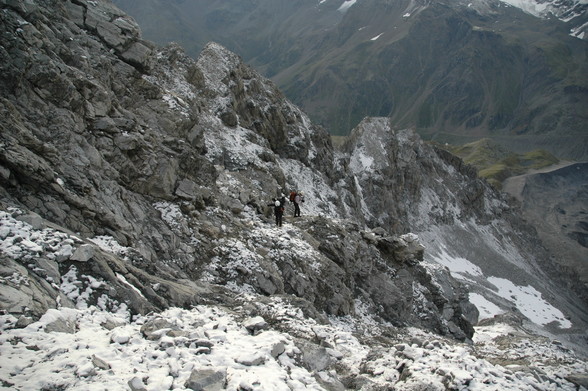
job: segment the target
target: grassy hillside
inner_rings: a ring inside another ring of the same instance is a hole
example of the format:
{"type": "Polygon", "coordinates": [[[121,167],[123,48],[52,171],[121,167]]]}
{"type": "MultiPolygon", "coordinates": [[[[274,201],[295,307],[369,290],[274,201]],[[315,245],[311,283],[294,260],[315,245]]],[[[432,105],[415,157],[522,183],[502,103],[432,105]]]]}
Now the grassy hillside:
{"type": "Polygon", "coordinates": [[[530,152],[522,154],[513,153],[488,139],[483,139],[478,141],[459,146],[444,145],[438,144],[438,146],[462,158],[467,163],[477,168],[479,175],[499,189],[502,187],[502,182],[509,177],[523,174],[533,169],[540,169],[558,163],[560,160],[545,150],[534,150],[530,152]]]}

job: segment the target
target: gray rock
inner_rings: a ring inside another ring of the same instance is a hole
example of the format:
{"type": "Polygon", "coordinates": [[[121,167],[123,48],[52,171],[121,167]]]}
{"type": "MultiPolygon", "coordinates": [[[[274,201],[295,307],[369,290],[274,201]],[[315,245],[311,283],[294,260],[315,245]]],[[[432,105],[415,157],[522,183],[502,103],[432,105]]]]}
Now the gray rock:
{"type": "Polygon", "coordinates": [[[76,333],[77,326],[76,322],[72,320],[62,318],[58,318],[53,321],[45,326],[44,331],[47,333],[56,332],[72,334],[76,333]]]}
{"type": "Polygon", "coordinates": [[[260,316],[255,316],[257,317],[250,318],[244,321],[243,324],[246,328],[251,334],[255,334],[260,331],[268,328],[268,325],[266,321],[260,316]]]}
{"type": "Polygon", "coordinates": [[[264,364],[266,360],[265,356],[258,354],[253,354],[251,355],[246,355],[237,357],[235,360],[238,363],[247,366],[258,366],[264,364]]]}
{"type": "Polygon", "coordinates": [[[315,345],[307,343],[302,343],[298,345],[303,354],[304,365],[312,371],[316,371],[318,372],[326,370],[330,368],[335,362],[332,357],[328,352],[325,347],[319,347],[315,345]]]}
{"type": "Polygon", "coordinates": [[[284,343],[280,342],[279,342],[272,347],[271,354],[275,359],[279,356],[285,352],[285,347],[284,343]]]}
{"type": "Polygon", "coordinates": [[[566,380],[574,384],[576,387],[588,389],[588,374],[573,373],[565,377],[566,380]]]}
{"type": "Polygon", "coordinates": [[[32,318],[24,316],[20,316],[17,321],[15,325],[16,328],[24,328],[33,323],[34,321],[32,318]]]}
{"type": "Polygon", "coordinates": [[[60,274],[58,264],[54,261],[47,259],[43,258],[39,258],[35,261],[38,268],[42,269],[42,273],[45,274],[45,278],[55,283],[60,282],[60,274]]]}
{"type": "Polygon", "coordinates": [[[106,361],[95,355],[92,355],[92,363],[95,367],[103,370],[107,370],[111,369],[111,365],[106,362],[106,361]]]}
{"type": "Polygon", "coordinates": [[[194,391],[219,391],[224,389],[226,384],[226,370],[222,369],[221,370],[209,369],[205,369],[201,370],[194,370],[184,385],[185,387],[194,391]]]}
{"type": "Polygon", "coordinates": [[[36,230],[40,230],[44,228],[44,222],[42,217],[35,213],[29,212],[29,213],[22,215],[18,216],[17,219],[18,220],[22,221],[30,225],[31,225],[32,228],[36,230]]]}
{"type": "Polygon", "coordinates": [[[81,262],[87,262],[95,256],[96,250],[95,246],[88,244],[83,244],[77,248],[73,254],[70,258],[71,260],[81,262]]]}
{"type": "Polygon", "coordinates": [[[140,378],[136,376],[129,380],[127,384],[128,384],[131,391],[147,391],[144,381],[140,378]]]}
{"type": "Polygon", "coordinates": [[[121,53],[121,58],[132,65],[137,66],[144,69],[151,67],[150,57],[152,53],[151,48],[146,45],[142,42],[134,42],[128,49],[121,53]]]}
{"type": "Polygon", "coordinates": [[[173,324],[166,320],[162,318],[156,318],[148,321],[142,326],[140,330],[144,337],[149,340],[158,340],[169,331],[174,328],[173,324]]]}
{"type": "Polygon", "coordinates": [[[182,179],[184,180],[179,181],[178,185],[174,193],[179,197],[191,201],[196,199],[198,192],[198,186],[194,181],[186,179],[182,179]]]}

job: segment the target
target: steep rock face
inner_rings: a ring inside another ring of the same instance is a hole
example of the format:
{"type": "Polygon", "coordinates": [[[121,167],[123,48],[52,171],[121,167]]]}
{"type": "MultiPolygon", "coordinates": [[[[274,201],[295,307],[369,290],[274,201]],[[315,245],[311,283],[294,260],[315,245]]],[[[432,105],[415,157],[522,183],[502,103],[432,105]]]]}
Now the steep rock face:
{"type": "Polygon", "coordinates": [[[577,325],[587,322],[585,302],[576,298],[586,296],[586,288],[571,271],[557,269],[555,260],[565,255],[560,252],[549,252],[540,241],[534,228],[521,218],[519,212],[491,186],[476,176],[475,169],[449,153],[423,143],[413,131],[393,129],[388,118],[367,118],[353,131],[344,149],[348,155],[342,162],[349,171],[349,177],[343,187],[342,196],[345,203],[357,206],[355,210],[371,226],[380,226],[397,233],[412,232],[418,234],[426,248],[424,260],[449,267],[453,277],[466,284],[471,292],[484,297],[484,301],[475,303],[481,307],[490,302],[506,309],[514,305],[523,315],[558,332],[564,331],[580,342],[584,333],[581,328],[572,325],[568,320],[577,325]],[[500,287],[512,284],[512,289],[530,289],[534,296],[546,301],[557,310],[534,314],[532,306],[525,308],[524,299],[501,295],[508,290],[500,287]],[[571,288],[561,290],[562,285],[571,288]]]}
{"type": "Polygon", "coordinates": [[[395,237],[382,229],[375,233],[365,228],[363,220],[345,222],[334,219],[351,216],[356,204],[341,202],[336,185],[347,176],[325,130],[311,124],[306,115],[284,98],[274,86],[241,62],[240,57],[211,42],[195,62],[174,45],[159,49],[141,39],[137,25],[106,1],[2,3],[1,23],[7,43],[2,48],[2,115],[0,164],[3,226],[16,228],[2,231],[2,309],[15,314],[39,316],[50,307],[79,305],[80,294],[94,304],[112,310],[125,305],[138,314],[172,306],[188,306],[200,303],[233,306],[235,294],[276,295],[291,301],[312,317],[324,322],[326,316],[355,315],[357,306],[364,306],[384,320],[399,325],[417,325],[461,339],[471,338],[476,314],[467,301],[467,292],[443,270],[433,273],[421,264],[424,251],[415,236],[395,237]],[[306,192],[305,217],[283,230],[271,228],[269,201],[293,188],[306,192]],[[49,248],[39,245],[42,235],[55,235],[55,244],[49,248]],[[440,289],[436,279],[441,277],[449,289],[440,289]],[[72,288],[68,282],[77,280],[83,285],[72,288]]]}

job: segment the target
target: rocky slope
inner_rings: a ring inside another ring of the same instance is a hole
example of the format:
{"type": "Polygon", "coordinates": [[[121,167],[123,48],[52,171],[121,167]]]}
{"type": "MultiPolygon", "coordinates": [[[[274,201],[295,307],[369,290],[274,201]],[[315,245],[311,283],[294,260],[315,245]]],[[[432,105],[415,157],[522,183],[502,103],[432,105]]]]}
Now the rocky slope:
{"type": "MultiPolygon", "coordinates": [[[[5,6],[3,24],[13,39],[4,53],[3,116],[2,184],[4,208],[11,217],[33,222],[38,230],[53,225],[70,233],[65,240],[39,253],[37,247],[16,259],[5,258],[5,275],[22,274],[21,294],[7,295],[4,309],[39,316],[50,307],[65,304],[53,283],[73,267],[80,274],[94,275],[111,283],[115,300],[129,298],[131,310],[142,313],[172,305],[185,306],[199,302],[216,290],[208,284],[247,286],[259,294],[286,294],[301,298],[311,314],[353,315],[356,299],[364,299],[387,320],[399,324],[418,324],[465,339],[471,337],[475,311],[466,319],[462,314],[469,309],[466,294],[457,284],[447,298],[421,264],[422,249],[414,237],[394,238],[384,229],[377,235],[365,230],[362,219],[347,222],[332,220],[350,216],[357,203],[338,200],[335,183],[346,180],[345,172],[338,171],[329,137],[277,91],[273,85],[250,69],[234,54],[215,44],[208,45],[196,62],[185,56],[177,46],[156,49],[141,39],[135,23],[107,2],[69,2],[53,6],[33,5],[5,6]],[[306,211],[314,216],[302,219],[285,232],[265,233],[267,204],[277,193],[298,185],[307,191],[306,211]],[[126,249],[123,258],[99,250],[96,245],[79,241],[107,236],[126,249]],[[230,261],[248,257],[248,267],[239,268],[230,261]],[[424,293],[418,298],[402,293],[414,287],[424,293]],[[124,286],[129,280],[142,294],[124,286]],[[60,256],[63,245],[73,251],[60,256]],[[431,313],[423,320],[422,311],[431,313]],[[30,302],[30,296],[43,298],[30,302]]],[[[29,239],[7,236],[7,245],[29,239]]]]}
{"type": "MultiPolygon", "coordinates": [[[[522,327],[558,333],[563,340],[581,348],[587,322],[584,304],[571,301],[572,291],[556,289],[555,281],[544,273],[551,263],[532,229],[523,223],[505,200],[456,157],[424,144],[412,130],[394,131],[386,118],[365,119],[341,151],[334,149],[326,132],[283,96],[277,88],[225,48],[211,42],[194,61],[175,45],[159,48],[142,39],[135,22],[107,1],[3,2],[0,16],[4,42],[1,48],[0,165],[1,202],[0,285],[2,327],[14,336],[2,341],[2,355],[19,348],[19,326],[42,331],[49,322],[43,316],[62,318],[60,332],[93,312],[126,313],[125,324],[107,324],[119,333],[137,326],[132,320],[173,307],[232,312],[243,319],[260,315],[273,320],[272,327],[298,336],[294,344],[309,354],[302,360],[287,341],[290,357],[322,379],[321,388],[357,390],[382,374],[377,368],[363,370],[367,379],[350,364],[344,369],[322,351],[334,343],[280,323],[283,319],[332,327],[351,321],[355,333],[378,329],[366,341],[366,365],[374,360],[392,360],[388,349],[397,341],[384,338],[381,351],[369,341],[417,328],[455,340],[471,342],[479,311],[468,299],[467,285],[474,281],[485,306],[492,302],[522,327]],[[293,188],[305,191],[302,219],[287,218],[285,227],[273,228],[270,200],[293,188]],[[504,293],[500,279],[510,276],[517,287],[531,287],[545,309],[535,319],[515,293],[504,293]],[[441,265],[450,258],[468,258],[487,274],[461,273],[441,265]],[[314,357],[321,357],[321,368],[313,368],[314,357]],[[275,302],[288,309],[279,316],[275,302]]],[[[17,366],[2,370],[2,385],[9,384],[6,374],[27,377],[25,369],[17,366]]],[[[402,382],[417,382],[418,365],[405,373],[402,382]]],[[[389,381],[398,381],[407,364],[399,361],[389,381]]],[[[423,341],[409,359],[414,363],[425,353],[423,341]]],[[[93,376],[90,368],[76,367],[76,377],[93,376]]],[[[184,381],[187,368],[170,376],[184,381]]],[[[201,315],[176,312],[178,319],[201,315]]]]}
{"type": "Polygon", "coordinates": [[[343,13],[340,7],[344,1],[302,1],[294,3],[286,1],[261,1],[252,3],[208,1],[177,2],[117,0],[117,4],[134,16],[145,29],[147,37],[163,44],[171,40],[193,49],[189,54],[196,56],[205,42],[195,43],[192,37],[215,40],[235,51],[276,82],[289,98],[333,134],[346,134],[366,116],[391,116],[395,129],[414,128],[426,139],[461,144],[487,136],[520,153],[541,147],[562,158],[584,160],[587,155],[585,128],[588,106],[586,56],[587,41],[569,35],[573,29],[577,37],[585,27],[586,4],[575,2],[554,2],[512,1],[514,7],[497,0],[455,1],[365,1],[349,2],[343,13]]]}
{"type": "Polygon", "coordinates": [[[505,190],[517,198],[521,202],[523,214],[527,220],[534,223],[542,240],[553,253],[562,254],[558,259],[561,269],[571,269],[573,273],[578,275],[580,284],[588,285],[588,266],[585,261],[588,256],[588,228],[585,209],[588,201],[587,185],[588,181],[587,165],[583,163],[563,163],[554,167],[510,178],[505,183],[505,190]]]}

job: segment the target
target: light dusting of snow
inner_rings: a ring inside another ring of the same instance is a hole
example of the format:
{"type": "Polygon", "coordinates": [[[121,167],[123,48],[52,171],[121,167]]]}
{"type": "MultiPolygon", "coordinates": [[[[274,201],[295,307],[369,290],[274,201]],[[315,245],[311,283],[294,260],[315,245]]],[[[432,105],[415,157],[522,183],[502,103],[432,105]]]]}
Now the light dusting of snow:
{"type": "Polygon", "coordinates": [[[582,25],[573,29],[570,31],[570,35],[571,35],[580,39],[584,39],[586,31],[588,31],[588,22],[587,22],[582,25]]]}
{"type": "MultiPolygon", "coordinates": [[[[52,229],[35,229],[27,222],[18,220],[9,213],[0,210],[0,254],[11,258],[24,260],[36,257],[43,251],[47,251],[46,257],[52,260],[65,256],[71,255],[73,249],[73,245],[82,241],[78,238],[52,229]]],[[[22,215],[22,213],[16,209],[11,209],[15,215],[22,215]]]]}
{"type": "MultiPolygon", "coordinates": [[[[221,309],[207,306],[198,306],[190,310],[174,308],[130,321],[127,316],[102,312],[96,308],[50,310],[38,321],[22,329],[4,329],[0,336],[1,372],[12,375],[4,381],[19,385],[19,389],[71,389],[102,390],[128,389],[129,382],[150,391],[187,389],[186,383],[193,371],[209,370],[221,372],[227,389],[294,390],[325,389],[317,379],[332,380],[333,373],[326,371],[312,372],[300,365],[296,359],[302,354],[292,335],[271,329],[252,334],[245,328],[251,321],[238,319],[221,309]],[[177,331],[169,335],[169,329],[162,329],[154,340],[146,339],[141,332],[141,325],[156,318],[167,319],[177,331]],[[43,332],[45,327],[57,321],[75,324],[75,333],[43,332]],[[119,325],[111,330],[103,326],[107,320],[119,325]]],[[[403,387],[429,387],[435,384],[442,388],[480,390],[554,390],[575,390],[574,386],[562,378],[572,371],[586,372],[586,364],[563,350],[558,351],[544,342],[522,340],[507,347],[511,358],[527,360],[530,366],[542,368],[545,377],[537,377],[522,369],[502,367],[476,356],[475,352],[491,358],[498,351],[497,338],[516,331],[511,326],[499,325],[479,327],[474,347],[449,343],[431,334],[415,329],[407,330],[423,343],[399,343],[394,346],[369,347],[356,338],[353,333],[335,324],[319,325],[276,297],[258,309],[263,316],[275,319],[297,333],[323,341],[327,357],[356,374],[361,370],[375,387],[385,387],[400,381],[400,367],[403,373],[419,374],[404,377],[403,387]],[[550,383],[558,374],[558,385],[550,383]]],[[[2,314],[5,327],[11,319],[2,314]]]]}
{"type": "Polygon", "coordinates": [[[345,0],[342,4],[338,9],[338,11],[343,13],[345,12],[357,2],[357,0],[345,0]]]}
{"type": "Polygon", "coordinates": [[[240,58],[235,54],[229,51],[220,45],[215,43],[209,43],[202,52],[202,53],[197,62],[203,73],[207,87],[222,94],[227,92],[228,88],[223,81],[233,68],[235,68],[240,62],[240,58]]]}
{"type": "MultiPolygon", "coordinates": [[[[447,342],[440,336],[409,327],[399,334],[386,330],[393,327],[373,318],[373,311],[356,299],[356,316],[329,317],[330,324],[318,324],[280,296],[261,301],[243,288],[238,298],[249,306],[254,305],[257,316],[269,321],[274,325],[253,334],[246,327],[251,321],[217,307],[200,305],[189,309],[170,308],[162,312],[131,318],[125,303],[116,303],[104,295],[99,298],[97,306],[88,305],[91,296],[104,287],[105,282],[82,274],[75,266],[62,276],[59,292],[75,303],[76,308],[51,309],[37,321],[23,328],[15,328],[16,317],[0,313],[0,378],[5,386],[15,385],[16,389],[82,389],[87,390],[128,389],[129,385],[151,391],[187,389],[185,384],[193,372],[205,369],[223,373],[226,389],[319,390],[326,388],[319,381],[335,381],[337,373],[333,371],[311,371],[300,362],[301,351],[296,338],[309,338],[321,341],[325,356],[350,374],[366,376],[375,387],[387,387],[398,382],[403,372],[402,385],[414,389],[427,385],[456,389],[487,390],[575,390],[575,386],[563,379],[569,373],[585,373],[588,365],[568,350],[559,349],[548,341],[517,340],[507,347],[509,357],[524,359],[530,365],[541,367],[544,377],[537,377],[521,369],[493,364],[485,358],[502,357],[505,347],[500,337],[519,332],[503,325],[476,327],[475,346],[447,342]],[[157,331],[155,339],[147,339],[140,329],[145,323],[156,318],[168,319],[175,330],[171,335],[168,327],[157,331]],[[373,339],[381,334],[399,341],[378,345],[373,339]]],[[[294,252],[303,261],[321,256],[303,237],[304,233],[293,226],[287,231],[256,225],[247,238],[218,240],[218,260],[231,263],[227,270],[240,269],[255,272],[262,258],[256,253],[266,245],[275,260],[294,252]]],[[[78,242],[68,235],[47,229],[41,230],[14,218],[18,211],[0,213],[0,248],[4,257],[15,259],[38,256],[37,247],[52,254],[78,242]]],[[[518,287],[503,279],[491,279],[492,283],[505,295],[513,295],[524,311],[539,311],[537,322],[559,321],[565,327],[565,320],[530,287],[518,287]]],[[[127,250],[110,237],[102,236],[91,239],[103,249],[116,253],[127,250]]],[[[180,211],[173,203],[156,204],[164,218],[174,221],[180,211]]],[[[485,316],[490,317],[498,311],[474,293],[471,298],[485,316]]],[[[478,270],[462,260],[461,268],[475,274],[478,270]]],[[[117,278],[140,294],[119,272],[117,278]]],[[[318,274],[322,271],[317,264],[308,266],[318,274]]],[[[415,235],[406,235],[404,240],[416,240],[415,235]]]]}
{"type": "Polygon", "coordinates": [[[287,180],[286,191],[292,190],[301,191],[304,195],[304,201],[301,205],[301,213],[309,215],[326,215],[332,217],[338,217],[339,213],[334,206],[334,201],[339,196],[320,174],[315,170],[311,169],[303,164],[299,161],[290,159],[279,159],[277,163],[286,176],[287,180]]]}
{"type": "Polygon", "coordinates": [[[588,3],[586,0],[579,0],[567,2],[531,0],[500,0],[501,2],[518,8],[529,14],[539,17],[545,18],[552,14],[554,15],[564,22],[568,22],[584,14],[586,10],[582,10],[581,6],[588,3]]]}
{"type": "Polygon", "coordinates": [[[545,10],[548,8],[549,4],[548,2],[544,2],[540,3],[535,0],[501,0],[502,2],[521,9],[526,12],[535,16],[542,16],[545,10]]]}
{"type": "Polygon", "coordinates": [[[88,240],[92,242],[102,249],[104,251],[121,256],[127,253],[129,249],[128,247],[121,246],[112,236],[97,236],[88,240]]]}
{"type": "Polygon", "coordinates": [[[168,202],[162,201],[154,204],[154,208],[158,210],[161,214],[161,218],[172,228],[179,228],[179,221],[184,217],[178,205],[168,202]]]}
{"type": "Polygon", "coordinates": [[[162,51],[157,53],[156,58],[163,61],[158,63],[156,69],[157,75],[143,75],[142,78],[148,82],[159,87],[163,92],[162,99],[168,106],[171,110],[178,113],[185,118],[189,118],[191,112],[190,101],[196,97],[195,87],[186,80],[187,69],[179,62],[175,63],[173,68],[168,65],[165,56],[167,55],[162,51]]]}
{"type": "MultiPolygon", "coordinates": [[[[241,167],[244,168],[250,165],[256,167],[265,167],[266,163],[259,157],[262,153],[271,151],[267,148],[266,142],[261,140],[255,133],[250,130],[240,127],[230,129],[219,126],[225,131],[208,131],[205,135],[205,141],[207,149],[207,157],[213,162],[222,163],[227,166],[241,167]]],[[[211,121],[219,122],[221,121],[215,118],[210,118],[211,121]]]]}

